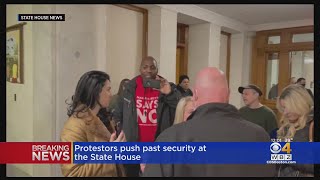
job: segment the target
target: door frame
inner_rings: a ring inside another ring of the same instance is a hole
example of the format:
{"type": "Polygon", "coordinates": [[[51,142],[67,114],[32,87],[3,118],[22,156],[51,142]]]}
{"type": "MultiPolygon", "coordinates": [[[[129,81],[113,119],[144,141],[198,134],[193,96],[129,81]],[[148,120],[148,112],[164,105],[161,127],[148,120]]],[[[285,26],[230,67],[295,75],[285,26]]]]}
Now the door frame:
{"type": "Polygon", "coordinates": [[[280,116],[281,116],[276,107],[276,100],[272,100],[265,98],[268,91],[266,88],[267,70],[267,53],[274,52],[279,52],[279,70],[278,83],[278,95],[280,94],[281,90],[289,84],[289,80],[291,76],[291,65],[289,57],[289,52],[293,51],[314,50],[314,42],[301,42],[293,43],[292,38],[293,34],[314,33],[314,26],[305,26],[301,27],[290,28],[270,30],[261,31],[257,32],[255,39],[253,43],[252,60],[251,72],[251,83],[258,85],[262,89],[263,95],[260,99],[261,103],[267,106],[273,110],[277,115],[279,124],[280,116]],[[280,36],[280,44],[268,44],[268,36],[280,36]]]}
{"type": "Polygon", "coordinates": [[[226,33],[228,32],[221,31],[222,36],[223,35],[226,35],[227,37],[227,55],[226,70],[226,75],[228,83],[229,87],[230,85],[230,80],[229,82],[230,76],[230,65],[231,49],[231,33],[226,33]]]}
{"type": "Polygon", "coordinates": [[[188,47],[189,35],[188,37],[189,31],[189,25],[180,23],[177,23],[177,42],[176,51],[178,51],[178,49],[181,49],[180,56],[180,60],[178,61],[176,58],[176,84],[180,83],[179,82],[179,76],[185,74],[183,75],[187,75],[188,73],[188,47]],[[179,69],[177,69],[177,64],[179,63],[179,69]],[[181,33],[183,34],[180,34],[181,33]]]}
{"type": "Polygon", "coordinates": [[[130,10],[137,12],[142,13],[143,17],[143,31],[142,48],[142,57],[146,57],[147,56],[148,48],[148,10],[134,5],[128,4],[113,4],[113,5],[130,10]]]}

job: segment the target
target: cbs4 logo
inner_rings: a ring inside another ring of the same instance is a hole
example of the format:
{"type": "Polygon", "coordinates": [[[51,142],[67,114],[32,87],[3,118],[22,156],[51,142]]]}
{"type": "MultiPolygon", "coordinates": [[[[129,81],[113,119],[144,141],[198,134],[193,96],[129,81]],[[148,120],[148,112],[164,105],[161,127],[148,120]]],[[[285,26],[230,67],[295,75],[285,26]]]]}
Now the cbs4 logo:
{"type": "Polygon", "coordinates": [[[270,151],[275,154],[282,152],[287,152],[285,153],[290,154],[292,150],[290,146],[290,143],[288,142],[282,147],[280,143],[275,142],[271,144],[270,147],[270,151]]]}

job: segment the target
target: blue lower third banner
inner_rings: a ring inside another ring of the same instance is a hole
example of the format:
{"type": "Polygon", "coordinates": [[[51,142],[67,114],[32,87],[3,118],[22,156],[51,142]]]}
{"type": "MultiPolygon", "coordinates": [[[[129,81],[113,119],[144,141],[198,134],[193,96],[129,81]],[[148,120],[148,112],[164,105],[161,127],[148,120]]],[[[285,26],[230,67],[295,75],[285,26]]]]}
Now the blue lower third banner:
{"type": "Polygon", "coordinates": [[[131,143],[89,142],[73,142],[73,163],[78,164],[83,164],[88,163],[93,164],[98,163],[137,164],[141,163],[152,164],[316,164],[320,164],[320,143],[314,142],[304,142],[306,143],[294,142],[289,143],[283,142],[199,142],[164,142],[142,143],[131,143]]]}

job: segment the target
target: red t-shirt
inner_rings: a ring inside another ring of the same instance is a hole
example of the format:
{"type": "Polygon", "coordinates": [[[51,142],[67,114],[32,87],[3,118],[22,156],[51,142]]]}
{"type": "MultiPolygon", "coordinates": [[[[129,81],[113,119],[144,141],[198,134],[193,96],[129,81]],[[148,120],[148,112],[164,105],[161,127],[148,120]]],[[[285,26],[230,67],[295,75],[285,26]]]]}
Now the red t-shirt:
{"type": "Polygon", "coordinates": [[[136,94],[135,96],[137,112],[138,129],[139,133],[138,136],[138,141],[141,142],[153,142],[155,137],[155,135],[157,128],[157,116],[156,109],[158,105],[158,98],[160,93],[159,90],[151,88],[144,88],[143,85],[143,81],[141,76],[139,76],[136,80],[137,87],[136,88],[136,94]]]}

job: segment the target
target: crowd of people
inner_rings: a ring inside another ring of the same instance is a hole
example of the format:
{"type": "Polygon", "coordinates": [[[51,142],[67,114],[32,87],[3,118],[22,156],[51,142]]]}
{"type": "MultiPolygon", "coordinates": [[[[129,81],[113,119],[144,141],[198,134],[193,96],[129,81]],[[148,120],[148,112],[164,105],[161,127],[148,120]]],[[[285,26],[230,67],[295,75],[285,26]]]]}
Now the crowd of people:
{"type": "MultiPolygon", "coordinates": [[[[308,142],[313,140],[313,98],[303,85],[303,79],[298,79],[298,83],[292,84],[283,89],[277,98],[277,108],[282,115],[278,125],[277,117],[272,110],[259,101],[263,91],[257,86],[252,84],[239,87],[238,90],[242,97],[245,106],[239,109],[229,103],[230,91],[225,74],[217,68],[211,67],[203,68],[198,72],[193,87],[188,86],[190,81],[187,75],[180,76],[178,85],[168,82],[165,77],[159,75],[157,62],[153,57],[149,56],[142,59],[140,66],[140,74],[131,79],[123,79],[120,84],[118,93],[112,96],[110,84],[110,77],[107,73],[99,71],[91,71],[86,73],[80,78],[68,109],[68,118],[61,133],[61,141],[66,142],[270,142],[271,138],[286,139],[290,138],[295,142],[308,142]]],[[[143,177],[156,177],[192,176],[223,177],[233,176],[238,177],[313,176],[313,165],[301,165],[297,164],[276,166],[272,164],[263,165],[239,164],[62,164],[61,168],[64,176],[75,177],[84,176],[143,177]]]]}

